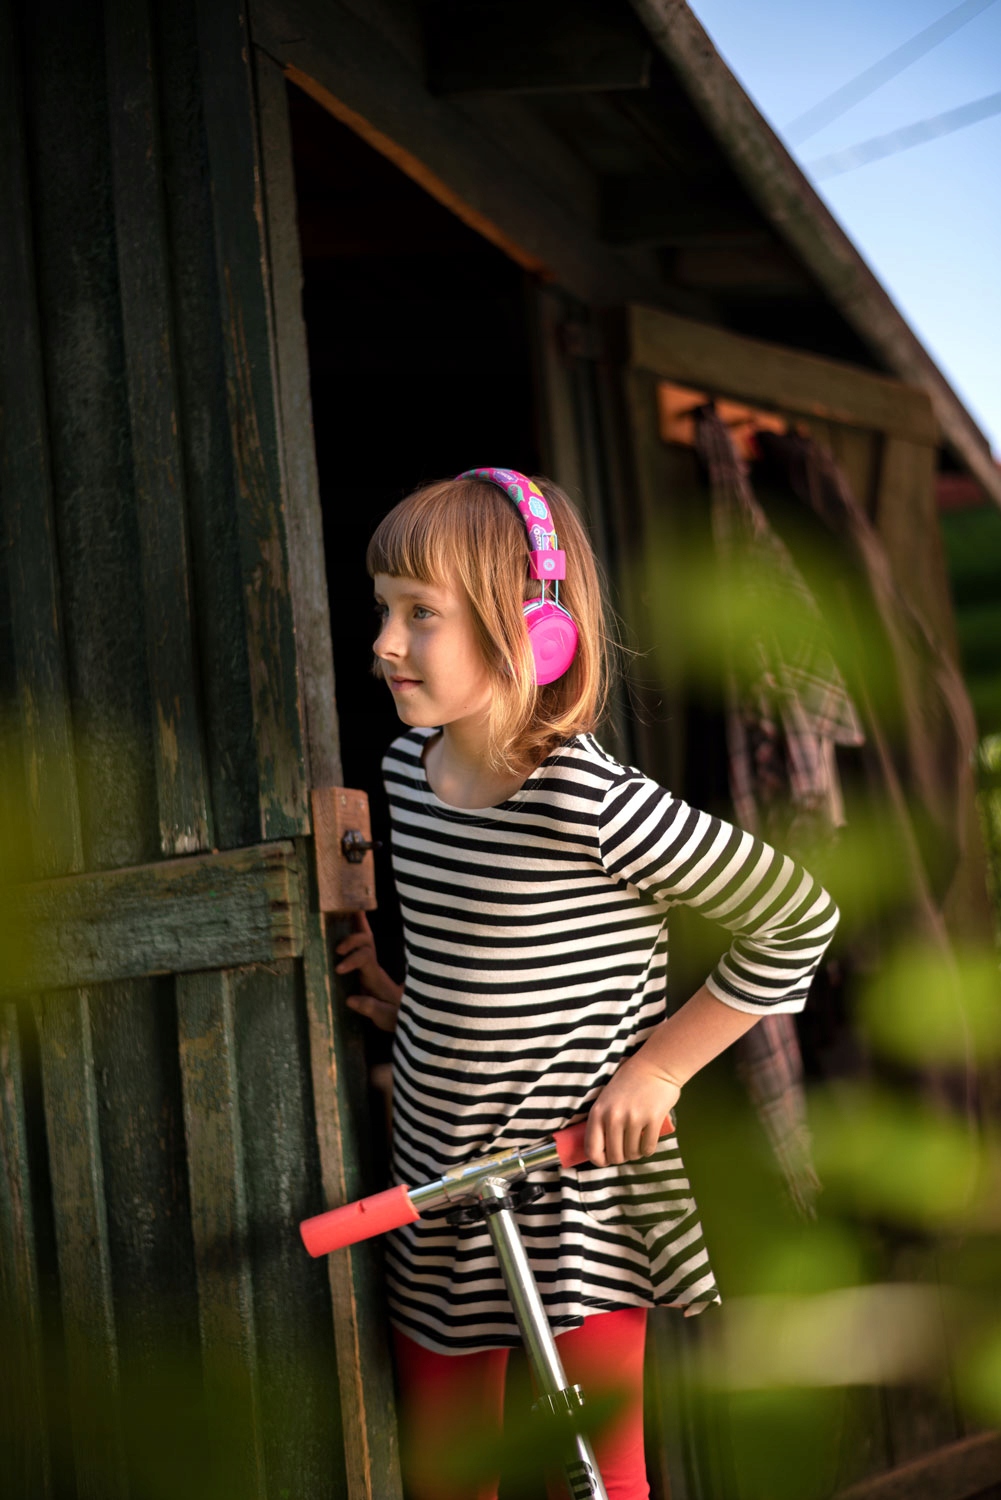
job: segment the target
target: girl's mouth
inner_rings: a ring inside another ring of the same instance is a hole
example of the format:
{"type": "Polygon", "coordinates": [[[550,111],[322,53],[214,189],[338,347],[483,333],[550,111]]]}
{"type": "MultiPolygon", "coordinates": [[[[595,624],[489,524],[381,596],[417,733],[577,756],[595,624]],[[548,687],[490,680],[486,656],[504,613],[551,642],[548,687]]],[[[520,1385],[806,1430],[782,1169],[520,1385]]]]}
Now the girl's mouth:
{"type": "Polygon", "coordinates": [[[420,680],[394,676],[389,678],[389,684],[393,692],[406,690],[420,685],[420,680]]]}

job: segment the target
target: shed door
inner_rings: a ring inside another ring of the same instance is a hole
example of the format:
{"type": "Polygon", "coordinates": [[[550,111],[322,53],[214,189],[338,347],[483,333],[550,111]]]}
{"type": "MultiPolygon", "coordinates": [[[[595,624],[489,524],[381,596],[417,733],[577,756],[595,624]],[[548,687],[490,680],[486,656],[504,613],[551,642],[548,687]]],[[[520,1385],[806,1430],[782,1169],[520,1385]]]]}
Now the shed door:
{"type": "Polygon", "coordinates": [[[363,1192],[364,1074],[332,980],[324,918],[317,910],[309,789],[341,780],[326,593],[292,252],[296,214],[273,163],[285,106],[263,75],[259,106],[246,23],[238,3],[55,6],[0,6],[0,283],[8,317],[0,362],[0,480],[5,545],[0,567],[2,869],[17,882],[0,907],[0,1399],[5,1495],[118,1498],[134,1494],[320,1495],[387,1500],[400,1493],[390,1373],[369,1250],[311,1263],[296,1233],[300,1218],[363,1192]],[[265,214],[259,123],[270,173],[265,214]]]}

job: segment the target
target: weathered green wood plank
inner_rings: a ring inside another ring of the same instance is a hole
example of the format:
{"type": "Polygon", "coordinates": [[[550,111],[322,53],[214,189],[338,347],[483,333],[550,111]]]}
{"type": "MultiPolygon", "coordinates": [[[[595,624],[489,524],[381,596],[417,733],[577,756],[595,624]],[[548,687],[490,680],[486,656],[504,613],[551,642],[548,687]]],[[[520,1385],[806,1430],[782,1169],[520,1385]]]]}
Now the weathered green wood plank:
{"type": "Polygon", "coordinates": [[[105,23],[110,134],[118,265],[143,592],[145,640],[155,724],[153,738],[158,799],[160,848],[166,854],[194,853],[212,844],[201,729],[196,700],[196,673],[192,629],[183,460],[178,431],[178,403],[175,385],[168,264],[161,177],[161,154],[150,15],[146,0],[106,0],[105,23]]]}
{"type": "Polygon", "coordinates": [[[346,1495],[336,1354],[331,1332],[331,1307],[326,1265],[307,1256],[296,1226],[314,1211],[320,1195],[320,1171],[309,1079],[309,1063],[300,964],[288,961],[273,965],[242,969],[232,977],[235,1040],[249,1224],[247,1251],[252,1268],[265,1462],[271,1495],[320,1495],[336,1500],[346,1495]]]}
{"type": "Polygon", "coordinates": [[[0,224],[0,286],[6,310],[0,350],[0,491],[9,582],[15,673],[20,700],[19,733],[25,762],[31,863],[40,877],[80,867],[82,849],[63,649],[47,414],[35,278],[33,236],[24,135],[20,58],[9,0],[0,0],[0,224]]]}
{"type": "Polygon", "coordinates": [[[284,520],[262,187],[247,22],[240,0],[207,0],[196,8],[204,117],[213,205],[226,389],[238,510],[239,536],[259,783],[261,836],[274,839],[309,828],[292,607],[284,520]]]}
{"type": "Polygon", "coordinates": [[[142,593],[112,196],[106,89],[94,85],[106,72],[101,9],[86,0],[41,0],[21,9],[28,149],[31,164],[40,336],[50,413],[50,448],[69,696],[73,719],[77,781],[85,862],[90,868],[139,863],[160,853],[142,593]]]}
{"type": "Polygon", "coordinates": [[[18,1017],[14,1004],[0,1005],[0,1340],[4,1348],[5,1379],[0,1380],[0,1433],[4,1433],[4,1485],[11,1500],[46,1500],[52,1491],[44,1378],[45,1349],[38,1284],[34,1222],[18,1017]]]}
{"type": "MultiPolygon", "coordinates": [[[[83,840],[71,722],[60,582],[56,559],[54,476],[43,368],[40,296],[52,291],[50,259],[35,247],[47,247],[45,213],[36,226],[29,205],[27,133],[23,124],[21,67],[24,55],[5,0],[0,9],[0,213],[7,230],[0,238],[0,267],[5,305],[18,312],[7,320],[0,358],[0,408],[3,412],[0,487],[6,518],[6,547],[19,735],[25,765],[27,869],[37,877],[53,877],[82,867],[83,840]],[[42,282],[36,285],[35,264],[41,265],[42,282]]],[[[59,1281],[61,1327],[64,1334],[76,1491],[82,1497],[126,1494],[113,1308],[99,1149],[93,1076],[86,992],[76,990],[59,997],[35,997],[59,1281]]],[[[20,1384],[22,1473],[4,1476],[26,1497],[49,1490],[53,1433],[42,1383],[40,1329],[55,1328],[40,1300],[38,1262],[31,1211],[34,1186],[27,1151],[15,1014],[8,1006],[3,1065],[5,1194],[11,1221],[3,1256],[16,1307],[12,1338],[22,1342],[28,1361],[20,1384]]],[[[28,70],[36,109],[47,91],[28,70]]],[[[38,167],[39,140],[35,135],[33,164],[38,167]]]]}
{"type": "Polygon", "coordinates": [[[196,1282],[185,1163],[183,1114],[172,979],[108,983],[90,991],[90,1014],[110,1260],[112,1268],[126,1458],[132,1492],[140,1497],[160,1485],[164,1494],[183,1494],[197,1482],[198,1427],[201,1379],[196,1282]]]}
{"type": "Polygon", "coordinates": [[[248,1250],[248,1216],[241,1125],[237,1094],[232,975],[219,972],[179,976],[176,983],[180,1061],[182,1074],[192,1228],[195,1249],[205,1390],[211,1425],[227,1455],[227,1486],[231,1493],[263,1498],[266,1494],[251,1265],[248,1250]]]}
{"type": "Polygon", "coordinates": [[[41,882],[12,889],[0,913],[0,938],[7,938],[14,955],[13,972],[2,977],[4,986],[17,991],[229,966],[292,956],[301,952],[303,939],[294,845],[288,841],[41,882]]]}
{"type": "Polygon", "coordinates": [[[155,18],[164,198],[172,280],[173,328],[181,444],[184,456],[202,710],[216,846],[227,849],[251,844],[260,837],[258,773],[237,513],[236,487],[228,412],[210,183],[206,155],[194,0],[157,4],[155,18]]]}
{"type": "Polygon", "coordinates": [[[926,445],[936,445],[939,434],[927,392],[846,364],[737,335],[652,307],[628,307],[625,320],[626,358],[632,366],[720,395],[742,398],[789,411],[882,431],[926,445]]]}
{"type": "MultiPolygon", "coordinates": [[[[363,1244],[326,1258],[332,1304],[340,1390],[348,1500],[398,1500],[401,1494],[398,1442],[382,1283],[376,1245],[363,1244]]],[[[308,867],[304,858],[299,864],[303,906],[307,909],[303,966],[313,1098],[322,1181],[322,1200],[312,1212],[349,1202],[373,1189],[363,1181],[360,1167],[366,1069],[361,1039],[356,1030],[349,1036],[346,1009],[330,963],[325,922],[309,892],[308,867]]]]}
{"type": "Polygon", "coordinates": [[[311,406],[309,357],[302,308],[302,271],[286,82],[281,67],[256,46],[254,50],[270,259],[277,374],[280,399],[280,435],[285,474],[289,563],[298,663],[304,707],[305,751],[310,787],[340,785],[339,729],[335,696],[333,655],[321,508],[311,406]]]}
{"type": "Polygon", "coordinates": [[[91,999],[85,989],[34,997],[34,1011],[42,1049],[42,1073],[59,1272],[77,1488],[81,1500],[125,1500],[129,1493],[122,1428],[119,1366],[89,1008],[91,999]]]}

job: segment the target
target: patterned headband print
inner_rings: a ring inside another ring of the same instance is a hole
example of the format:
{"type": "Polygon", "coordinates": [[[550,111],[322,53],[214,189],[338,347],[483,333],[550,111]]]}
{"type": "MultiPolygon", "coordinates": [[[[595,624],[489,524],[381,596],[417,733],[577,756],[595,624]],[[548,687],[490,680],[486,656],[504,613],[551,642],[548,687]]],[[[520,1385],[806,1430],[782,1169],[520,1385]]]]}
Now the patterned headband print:
{"type": "Polygon", "coordinates": [[[517,507],[525,524],[532,554],[532,575],[537,578],[558,581],[565,576],[565,555],[559,550],[557,538],[548,504],[538,487],[526,475],[503,468],[481,468],[462,472],[457,479],[476,478],[493,484],[502,489],[517,507]],[[545,558],[538,555],[547,552],[553,555],[545,558]]]}

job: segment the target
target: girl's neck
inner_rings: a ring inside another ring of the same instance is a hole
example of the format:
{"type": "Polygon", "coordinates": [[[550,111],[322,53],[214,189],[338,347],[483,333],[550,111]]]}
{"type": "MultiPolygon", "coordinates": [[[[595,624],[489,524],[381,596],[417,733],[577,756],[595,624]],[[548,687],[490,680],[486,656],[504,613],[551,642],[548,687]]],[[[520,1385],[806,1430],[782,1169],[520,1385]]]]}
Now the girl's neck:
{"type": "Polygon", "coordinates": [[[476,808],[494,806],[512,796],[524,783],[528,773],[516,774],[498,772],[492,769],[487,761],[485,725],[462,721],[447,725],[430,737],[425,747],[423,761],[429,785],[439,800],[458,808],[476,808]]]}

